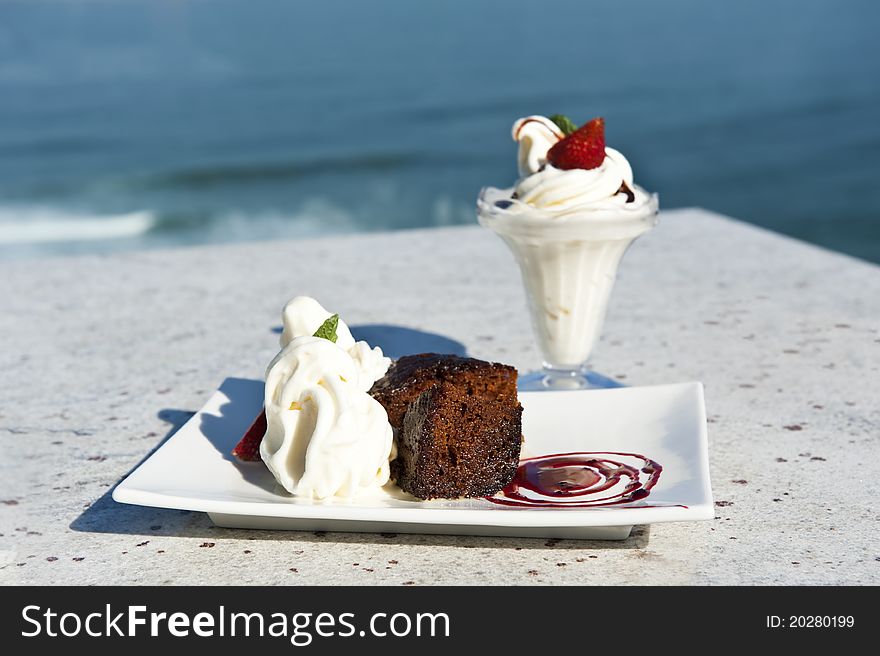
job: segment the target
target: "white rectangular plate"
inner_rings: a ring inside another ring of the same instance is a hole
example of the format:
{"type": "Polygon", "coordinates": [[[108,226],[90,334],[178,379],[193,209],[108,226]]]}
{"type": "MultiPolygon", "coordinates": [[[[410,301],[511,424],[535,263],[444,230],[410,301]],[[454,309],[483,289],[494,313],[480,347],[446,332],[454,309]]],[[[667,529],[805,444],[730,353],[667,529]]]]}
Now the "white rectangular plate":
{"type": "Polygon", "coordinates": [[[634,524],[713,519],[714,511],[709,477],[707,432],[702,384],[693,383],[599,390],[519,393],[523,408],[524,457],[580,451],[639,453],[661,464],[663,470],[649,497],[629,504],[589,508],[508,507],[481,499],[418,501],[387,497],[319,502],[291,497],[280,489],[263,463],[240,463],[229,454],[262,407],[263,381],[229,378],[202,409],[113,490],[113,499],[122,503],[207,512],[217,526],[270,529],[395,532],[604,539],[625,539],[634,524]]]}

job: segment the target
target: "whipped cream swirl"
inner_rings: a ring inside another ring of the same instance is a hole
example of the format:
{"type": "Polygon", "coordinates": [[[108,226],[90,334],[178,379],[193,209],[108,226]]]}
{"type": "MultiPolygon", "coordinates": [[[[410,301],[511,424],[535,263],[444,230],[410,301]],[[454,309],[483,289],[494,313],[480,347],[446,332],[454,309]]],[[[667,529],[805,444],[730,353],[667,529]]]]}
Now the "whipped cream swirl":
{"type": "Polygon", "coordinates": [[[633,182],[633,174],[630,164],[620,152],[612,148],[605,148],[606,156],[601,166],[594,169],[558,169],[547,161],[547,151],[564,136],[558,127],[548,118],[541,116],[531,116],[517,120],[512,129],[513,139],[519,143],[518,165],[520,178],[513,190],[513,205],[523,204],[539,209],[557,217],[605,210],[642,211],[651,200],[651,195],[633,182]]]}
{"type": "Polygon", "coordinates": [[[384,375],[390,363],[378,347],[372,349],[364,342],[355,342],[347,326],[341,320],[337,329],[337,343],[310,335],[331,315],[312,298],[298,296],[285,306],[282,349],[270,364],[266,374],[265,399],[267,430],[260,447],[261,457],[280,485],[293,494],[301,497],[323,499],[334,496],[351,497],[380,488],[389,481],[389,463],[395,456],[392,430],[383,407],[367,393],[377,379],[384,375]]]}

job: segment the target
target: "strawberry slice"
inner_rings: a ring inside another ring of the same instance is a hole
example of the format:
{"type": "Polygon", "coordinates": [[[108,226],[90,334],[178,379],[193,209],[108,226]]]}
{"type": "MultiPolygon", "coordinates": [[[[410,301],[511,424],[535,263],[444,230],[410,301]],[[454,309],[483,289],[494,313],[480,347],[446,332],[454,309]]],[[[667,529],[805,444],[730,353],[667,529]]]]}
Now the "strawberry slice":
{"type": "Polygon", "coordinates": [[[265,410],[262,410],[250,427],[232,451],[232,455],[243,461],[258,461],[261,459],[260,452],[260,445],[266,431],[267,425],[265,410]]]}
{"type": "Polygon", "coordinates": [[[556,168],[565,170],[576,169],[593,169],[601,166],[605,158],[604,118],[599,117],[593,119],[555,144],[547,153],[547,160],[556,168]]]}

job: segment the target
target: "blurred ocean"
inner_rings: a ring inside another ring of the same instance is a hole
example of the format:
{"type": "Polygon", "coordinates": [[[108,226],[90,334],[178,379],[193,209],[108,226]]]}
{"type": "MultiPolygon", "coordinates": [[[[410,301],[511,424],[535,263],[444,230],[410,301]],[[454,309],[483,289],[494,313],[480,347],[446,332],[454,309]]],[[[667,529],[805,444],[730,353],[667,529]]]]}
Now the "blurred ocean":
{"type": "Polygon", "coordinates": [[[606,118],[608,143],[628,155],[640,185],[660,193],[661,207],[701,206],[880,263],[880,4],[873,2],[638,0],[607,2],[350,1],[176,0],[8,0],[0,3],[0,258],[443,225],[473,223],[475,197],[483,184],[510,185],[515,177],[515,147],[508,133],[514,118],[533,113],[567,113],[580,123],[599,114],[606,118]]]}

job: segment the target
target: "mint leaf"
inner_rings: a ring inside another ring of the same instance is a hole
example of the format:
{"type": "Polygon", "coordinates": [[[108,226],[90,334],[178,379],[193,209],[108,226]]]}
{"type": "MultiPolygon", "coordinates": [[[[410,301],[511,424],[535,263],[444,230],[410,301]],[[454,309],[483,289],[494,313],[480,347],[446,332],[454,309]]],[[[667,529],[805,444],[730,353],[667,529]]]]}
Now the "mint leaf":
{"type": "Polygon", "coordinates": [[[574,132],[579,128],[566,116],[561,114],[555,114],[549,118],[559,127],[566,136],[574,132]]]}
{"type": "Polygon", "coordinates": [[[334,343],[336,343],[338,337],[336,332],[339,322],[339,314],[334,314],[322,323],[322,324],[315,332],[312,336],[316,337],[326,339],[334,343]]]}

